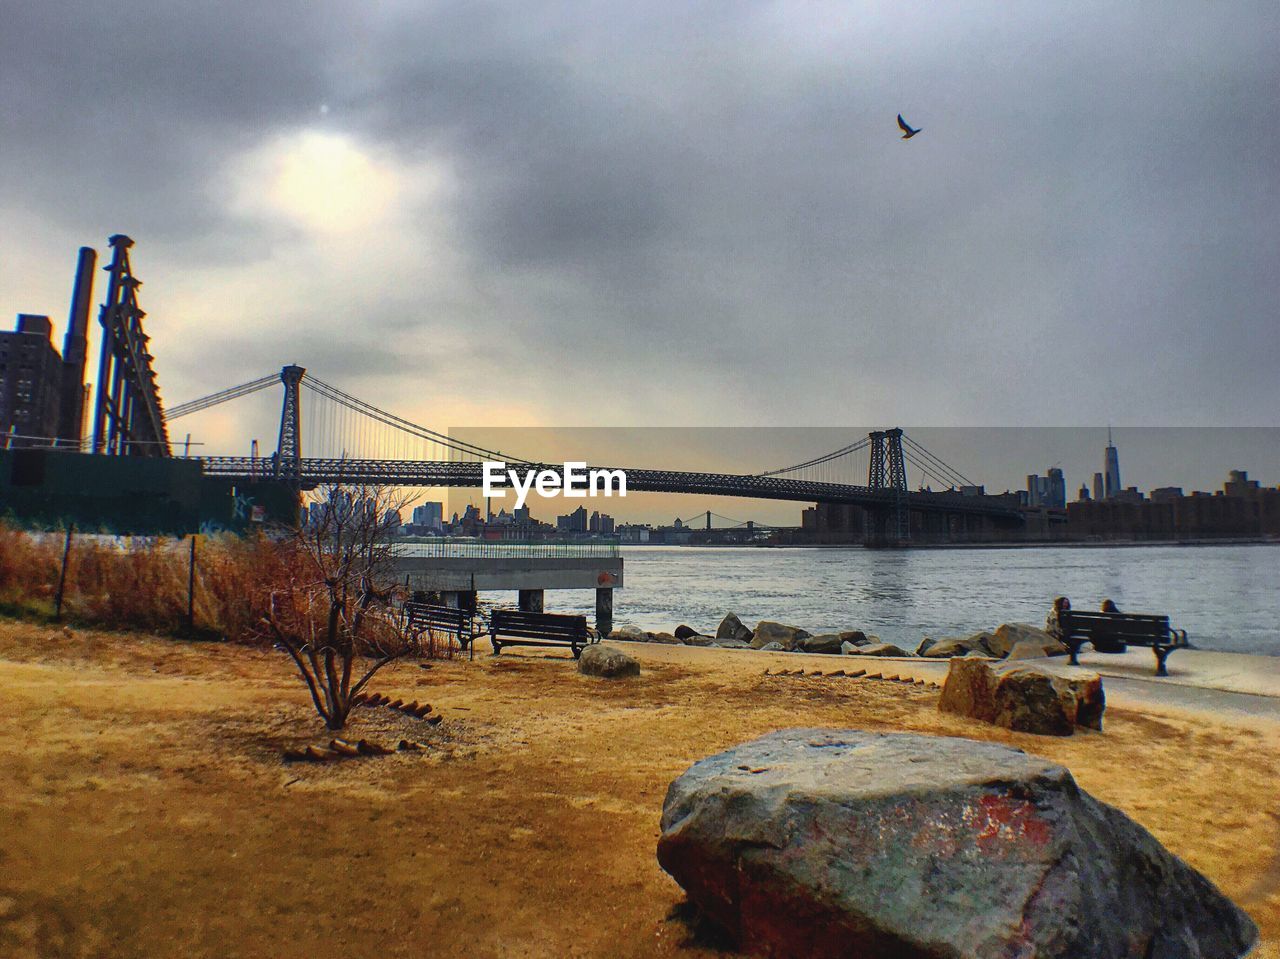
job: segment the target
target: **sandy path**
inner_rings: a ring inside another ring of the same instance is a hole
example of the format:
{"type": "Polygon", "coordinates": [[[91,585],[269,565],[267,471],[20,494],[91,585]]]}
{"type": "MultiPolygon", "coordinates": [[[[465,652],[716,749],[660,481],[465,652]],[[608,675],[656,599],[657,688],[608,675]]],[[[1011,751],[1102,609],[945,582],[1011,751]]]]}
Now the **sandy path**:
{"type": "Polygon", "coordinates": [[[285,657],[272,652],[0,624],[0,765],[7,777],[0,806],[0,956],[705,956],[720,952],[676,914],[681,892],[656,866],[654,848],[665,785],[695,759],[775,728],[798,725],[850,726],[972,736],[1016,745],[1070,766],[1084,787],[1131,814],[1248,908],[1273,944],[1280,936],[1280,739],[1270,727],[1111,709],[1106,732],[1058,740],[1009,733],[936,713],[936,691],[882,681],[765,677],[766,658],[684,648],[640,647],[646,671],[639,681],[611,684],[578,676],[567,659],[511,650],[499,658],[395,666],[375,685],[389,694],[430,701],[447,719],[437,731],[388,710],[360,710],[349,733],[390,743],[403,736],[434,741],[432,751],[319,766],[285,766],[281,749],[326,740],[285,657]]]}

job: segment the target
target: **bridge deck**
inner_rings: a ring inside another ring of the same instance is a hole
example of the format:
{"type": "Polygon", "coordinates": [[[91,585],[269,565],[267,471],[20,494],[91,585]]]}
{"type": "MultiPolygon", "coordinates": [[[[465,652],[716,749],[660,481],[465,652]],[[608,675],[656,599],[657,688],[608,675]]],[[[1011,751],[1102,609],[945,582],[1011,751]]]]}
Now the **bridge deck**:
{"type": "MultiPolygon", "coordinates": [[[[903,494],[893,490],[765,476],[625,468],[628,492],[659,492],[728,496],[758,499],[846,504],[885,509],[893,507],[903,495],[909,509],[917,511],[975,514],[1015,520],[1021,519],[1021,513],[1014,507],[990,502],[988,498],[950,493],[910,492],[903,494]]],[[[305,488],[337,483],[424,487],[482,488],[482,466],[481,462],[409,461],[302,458],[300,484],[305,488]]],[[[270,477],[271,461],[246,457],[194,457],[201,462],[207,475],[234,478],[270,477]]],[[[560,470],[564,464],[511,464],[515,467],[560,470]]]]}

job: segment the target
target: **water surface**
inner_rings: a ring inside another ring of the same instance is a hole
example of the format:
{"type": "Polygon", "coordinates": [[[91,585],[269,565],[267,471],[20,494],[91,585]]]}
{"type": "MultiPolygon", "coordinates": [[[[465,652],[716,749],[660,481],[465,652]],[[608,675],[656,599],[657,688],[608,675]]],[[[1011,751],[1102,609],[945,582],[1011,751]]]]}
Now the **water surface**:
{"type": "MultiPolygon", "coordinates": [[[[1229,546],[1073,547],[913,550],[624,547],[626,587],[615,595],[615,624],[670,631],[681,622],[712,633],[723,614],[733,610],[749,625],[771,618],[803,627],[814,633],[859,628],[911,649],[925,635],[964,634],[1012,620],[1042,624],[1054,596],[1067,595],[1078,609],[1096,609],[1102,600],[1110,597],[1122,611],[1169,614],[1174,627],[1186,629],[1193,644],[1206,649],[1280,655],[1280,545],[1229,546]]],[[[547,591],[546,610],[593,612],[594,594],[586,591],[547,591]]],[[[515,600],[495,594],[484,599],[515,600]]]]}

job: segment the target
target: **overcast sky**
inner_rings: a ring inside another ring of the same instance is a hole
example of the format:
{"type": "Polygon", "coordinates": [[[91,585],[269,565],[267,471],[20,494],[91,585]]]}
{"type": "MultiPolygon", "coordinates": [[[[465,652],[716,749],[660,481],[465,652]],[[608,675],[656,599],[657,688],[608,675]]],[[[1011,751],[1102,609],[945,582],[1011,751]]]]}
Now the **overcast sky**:
{"type": "MultiPolygon", "coordinates": [[[[1280,404],[1280,5],[1261,3],[680,3],[132,2],[102,4],[0,0],[0,226],[0,310],[51,313],[62,335],[76,247],[128,232],[162,385],[171,405],[299,362],[345,390],[428,425],[1106,425],[1274,425],[1280,404]],[[899,110],[923,133],[904,143],[894,121],[899,110]]],[[[245,446],[250,431],[272,446],[275,393],[238,423],[229,409],[182,425],[211,445],[245,446]]],[[[1007,482],[1050,463],[1011,464],[1007,482]]]]}

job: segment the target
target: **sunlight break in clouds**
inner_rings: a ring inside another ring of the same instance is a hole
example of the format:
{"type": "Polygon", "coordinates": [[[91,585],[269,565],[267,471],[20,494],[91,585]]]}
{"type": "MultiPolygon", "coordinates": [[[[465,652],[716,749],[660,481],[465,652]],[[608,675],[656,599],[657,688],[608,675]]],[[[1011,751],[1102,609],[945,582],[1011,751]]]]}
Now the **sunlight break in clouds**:
{"type": "Polygon", "coordinates": [[[237,192],[235,206],[238,213],[263,210],[280,215],[311,231],[325,233],[360,232],[386,218],[406,189],[403,174],[390,162],[377,157],[343,134],[325,131],[301,130],[274,139],[236,164],[237,192]]]}

